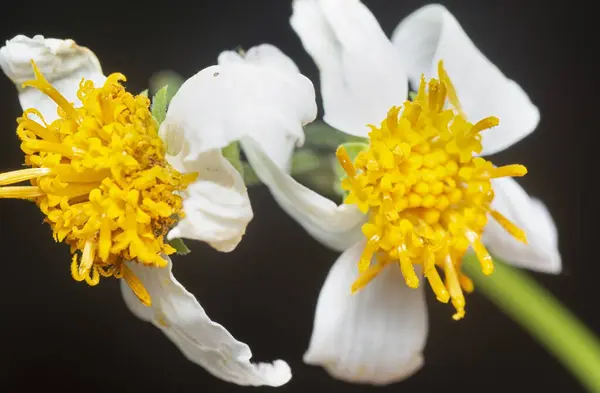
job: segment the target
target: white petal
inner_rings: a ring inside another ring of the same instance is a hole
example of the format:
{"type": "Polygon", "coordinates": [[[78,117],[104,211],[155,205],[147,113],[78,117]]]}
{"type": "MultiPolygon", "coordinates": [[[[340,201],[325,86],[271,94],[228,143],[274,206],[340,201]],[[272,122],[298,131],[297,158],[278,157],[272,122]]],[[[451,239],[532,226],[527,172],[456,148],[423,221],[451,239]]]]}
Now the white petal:
{"type": "Polygon", "coordinates": [[[141,303],[122,279],[121,288],[126,304],[136,316],[155,325],[169,337],[188,359],[204,368],[213,375],[226,381],[242,385],[261,386],[259,385],[281,386],[291,379],[291,370],[283,360],[276,360],[272,364],[266,363],[254,364],[250,362],[252,355],[250,348],[245,344],[238,341],[221,325],[211,321],[194,296],[187,291],[174,277],[171,272],[171,260],[167,268],[156,268],[144,266],[137,263],[127,263],[148,291],[152,299],[152,305],[149,309],[141,303]]]}
{"type": "Polygon", "coordinates": [[[293,5],[293,14],[290,21],[293,28],[299,36],[306,50],[312,57],[319,69],[325,115],[324,120],[332,126],[342,131],[353,135],[366,137],[368,133],[368,124],[379,124],[386,116],[388,110],[395,105],[401,105],[407,98],[408,81],[399,55],[369,10],[359,0],[294,0],[293,5]]]}
{"type": "Polygon", "coordinates": [[[528,244],[526,245],[518,241],[511,236],[496,222],[491,218],[485,233],[484,240],[492,253],[506,262],[516,266],[523,267],[542,272],[558,274],[561,270],[561,258],[558,246],[557,229],[550,214],[542,202],[529,196],[523,188],[512,178],[493,179],[493,185],[495,192],[495,197],[491,207],[497,210],[526,232],[528,244]]]}
{"type": "Polygon", "coordinates": [[[188,141],[192,154],[216,148],[222,148],[246,135],[251,135],[260,143],[264,150],[279,166],[288,170],[292,151],[296,144],[302,144],[304,140],[303,125],[314,120],[317,112],[313,84],[301,74],[280,70],[263,62],[235,60],[235,52],[221,56],[229,59],[220,65],[208,67],[186,81],[177,92],[170,104],[166,119],[161,126],[161,134],[182,134],[178,139],[188,141]]]}
{"type": "Polygon", "coordinates": [[[276,165],[261,149],[260,145],[250,137],[245,137],[241,142],[249,162],[262,182],[268,186],[274,198],[285,211],[292,217],[310,234],[317,240],[327,246],[336,250],[341,251],[363,238],[360,227],[364,223],[365,217],[354,205],[343,204],[339,206],[332,201],[299,183],[283,170],[276,165]]]}
{"type": "Polygon", "coordinates": [[[425,297],[422,288],[414,289],[407,287],[397,264],[390,264],[370,283],[356,294],[351,295],[351,285],[358,276],[357,263],[365,243],[360,242],[342,254],[331,269],[319,296],[311,341],[307,352],[303,358],[306,363],[323,366],[333,377],[350,382],[382,385],[400,381],[412,375],[422,367],[424,361],[422,352],[425,345],[428,327],[425,297]]]}
{"type": "Polygon", "coordinates": [[[71,39],[64,40],[44,37],[39,34],[31,38],[22,35],[18,35],[7,42],[0,50],[0,66],[5,74],[15,83],[19,92],[20,103],[23,109],[36,108],[41,112],[47,122],[50,122],[57,118],[57,105],[49,98],[38,90],[30,87],[22,89],[21,84],[35,78],[31,61],[33,60],[47,80],[68,100],[76,105],[81,105],[76,95],[81,79],[92,80],[96,85],[103,84],[105,79],[99,61],[93,52],[87,48],[79,46],[71,39]]]}
{"type": "Polygon", "coordinates": [[[403,20],[394,31],[392,40],[400,53],[413,86],[417,86],[422,73],[429,78],[437,75],[438,60],[443,60],[446,69],[456,89],[464,111],[470,122],[475,122],[489,116],[497,116],[500,120],[500,125],[494,129],[483,132],[483,154],[487,155],[500,151],[517,142],[533,131],[539,122],[539,111],[519,85],[505,76],[493,63],[484,56],[469,38],[453,15],[441,5],[428,5],[416,11],[403,20]]]}
{"type": "Polygon", "coordinates": [[[220,150],[216,149],[202,153],[197,156],[186,156],[177,164],[173,158],[169,160],[180,171],[186,173],[195,172],[199,174],[197,180],[186,188],[183,205],[185,216],[168,234],[168,239],[179,238],[188,238],[206,242],[221,252],[228,252],[233,250],[241,240],[248,224],[254,216],[244,182],[240,174],[223,156],[220,150]]]}
{"type": "Polygon", "coordinates": [[[263,44],[250,48],[244,55],[231,51],[224,51],[219,56],[218,63],[222,65],[232,61],[235,62],[244,62],[259,66],[270,67],[278,71],[285,72],[293,75],[300,73],[298,68],[292,59],[291,59],[275,46],[268,44],[263,44]]]}

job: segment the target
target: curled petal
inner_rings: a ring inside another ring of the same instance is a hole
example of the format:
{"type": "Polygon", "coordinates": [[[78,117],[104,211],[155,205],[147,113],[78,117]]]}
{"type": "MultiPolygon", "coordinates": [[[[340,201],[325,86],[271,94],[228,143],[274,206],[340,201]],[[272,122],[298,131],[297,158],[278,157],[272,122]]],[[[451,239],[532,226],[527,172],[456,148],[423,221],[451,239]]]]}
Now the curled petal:
{"type": "Polygon", "coordinates": [[[19,92],[20,103],[23,109],[36,108],[41,112],[47,122],[51,122],[58,117],[56,104],[47,96],[35,88],[29,87],[22,88],[20,84],[35,79],[31,61],[34,61],[46,79],[69,101],[79,105],[79,101],[76,95],[81,79],[91,80],[97,85],[104,83],[105,78],[98,60],[94,53],[86,47],[79,46],[71,39],[66,40],[51,38],[45,38],[39,34],[31,38],[23,35],[19,35],[7,41],[0,51],[0,66],[5,74],[15,83],[19,92]]]}
{"type": "Polygon", "coordinates": [[[244,182],[240,174],[223,156],[220,150],[214,149],[199,154],[197,157],[186,156],[182,161],[178,157],[172,157],[168,160],[179,170],[186,173],[198,172],[198,179],[187,187],[184,194],[184,210],[185,216],[168,234],[168,239],[179,238],[187,238],[206,242],[216,249],[222,252],[228,252],[233,250],[241,240],[248,224],[254,216],[244,182]]]}
{"type": "Polygon", "coordinates": [[[150,322],[161,330],[181,351],[189,360],[201,366],[218,378],[241,385],[262,386],[260,385],[281,386],[291,379],[291,371],[287,363],[279,359],[271,363],[250,363],[252,354],[248,345],[238,341],[221,325],[212,321],[193,295],[188,292],[174,277],[171,272],[172,264],[168,259],[168,266],[164,268],[156,268],[134,263],[127,264],[148,291],[152,299],[152,307],[147,307],[141,303],[122,279],[121,287],[125,302],[130,310],[142,320],[150,322]]]}
{"type": "Polygon", "coordinates": [[[282,169],[264,152],[259,144],[250,137],[244,137],[241,142],[247,157],[260,180],[269,188],[274,198],[284,210],[300,224],[306,231],[323,244],[338,251],[342,251],[363,237],[361,227],[365,220],[365,216],[353,205],[342,204],[338,205],[298,182],[282,169]]]}

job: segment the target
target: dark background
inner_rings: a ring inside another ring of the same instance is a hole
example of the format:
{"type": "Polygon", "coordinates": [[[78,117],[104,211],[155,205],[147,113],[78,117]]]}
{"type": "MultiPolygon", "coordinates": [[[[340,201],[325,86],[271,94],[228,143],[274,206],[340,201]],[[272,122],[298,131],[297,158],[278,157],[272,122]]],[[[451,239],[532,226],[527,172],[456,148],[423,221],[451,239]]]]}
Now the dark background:
{"type": "MultiPolygon", "coordinates": [[[[321,284],[336,254],[317,244],[277,207],[267,191],[261,187],[250,191],[255,214],[243,242],[232,254],[221,254],[200,243],[191,244],[192,256],[176,258],[175,274],[188,290],[196,295],[211,317],[252,347],[256,360],[286,359],[295,375],[282,392],[305,392],[312,388],[325,392],[505,392],[579,392],[582,387],[544,349],[484,297],[476,293],[468,297],[469,311],[463,322],[453,322],[449,306],[436,303],[429,292],[431,334],[425,351],[426,365],[417,375],[402,383],[383,388],[347,384],[333,380],[322,369],[305,365],[300,361],[309,341],[315,305],[321,284]]],[[[188,361],[158,329],[135,318],[124,306],[116,280],[105,280],[94,289],[71,279],[67,246],[54,243],[37,207],[24,201],[0,200],[0,391],[24,391],[35,388],[70,390],[136,392],[140,391],[219,392],[266,391],[270,388],[245,388],[220,381],[188,361]]],[[[557,222],[565,272],[557,277],[534,275],[594,331],[600,332],[597,285],[598,261],[585,255],[596,247],[583,221],[597,213],[584,207],[582,184],[597,180],[580,172],[585,137],[597,133],[597,112],[591,112],[591,104],[598,99],[597,65],[592,64],[592,48],[584,18],[583,1],[458,1],[444,2],[480,49],[509,76],[521,84],[541,110],[542,120],[536,132],[518,145],[494,157],[496,163],[521,162],[529,168],[529,174],[521,181],[532,195],[543,198],[557,222]]],[[[126,74],[130,91],[144,90],[153,71],[172,69],[187,77],[215,62],[219,51],[269,42],[283,49],[318,86],[318,71],[287,22],[292,8],[287,0],[257,1],[212,1],[191,3],[66,2],[12,2],[3,5],[0,27],[2,41],[20,33],[73,39],[95,51],[106,73],[118,71],[126,74]]],[[[0,170],[17,169],[23,161],[14,129],[20,110],[15,90],[8,79],[0,76],[1,116],[0,170]]],[[[366,1],[388,35],[403,17],[427,2],[423,1],[366,1]]]]}

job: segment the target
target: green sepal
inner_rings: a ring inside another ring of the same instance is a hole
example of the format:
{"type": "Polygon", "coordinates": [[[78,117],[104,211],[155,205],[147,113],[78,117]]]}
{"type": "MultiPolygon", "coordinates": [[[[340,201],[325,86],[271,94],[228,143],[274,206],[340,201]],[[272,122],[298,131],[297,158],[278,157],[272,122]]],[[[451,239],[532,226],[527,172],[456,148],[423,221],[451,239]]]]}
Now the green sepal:
{"type": "Polygon", "coordinates": [[[176,238],[169,241],[168,244],[176,250],[176,254],[179,255],[186,255],[190,253],[191,253],[191,251],[186,245],[181,238],[176,238]]]}
{"type": "Polygon", "coordinates": [[[417,96],[418,93],[414,91],[410,91],[409,90],[408,95],[410,101],[414,101],[417,96]]]}
{"type": "Polygon", "coordinates": [[[165,120],[167,111],[168,103],[168,95],[167,97],[168,89],[168,85],[165,85],[155,94],[152,100],[151,111],[152,115],[159,125],[165,120]]]}

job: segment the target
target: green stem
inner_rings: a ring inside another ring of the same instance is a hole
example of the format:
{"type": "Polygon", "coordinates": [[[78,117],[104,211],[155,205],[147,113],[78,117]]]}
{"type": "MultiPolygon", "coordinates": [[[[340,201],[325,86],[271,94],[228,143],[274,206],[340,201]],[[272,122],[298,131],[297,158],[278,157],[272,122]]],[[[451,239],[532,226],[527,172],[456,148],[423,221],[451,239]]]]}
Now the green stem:
{"type": "Polygon", "coordinates": [[[591,392],[600,392],[600,342],[580,321],[547,290],[541,286],[526,273],[496,261],[496,268],[492,276],[484,276],[481,272],[478,261],[473,257],[467,257],[464,266],[466,271],[474,281],[478,290],[482,292],[506,313],[516,321],[544,346],[591,392]]]}

